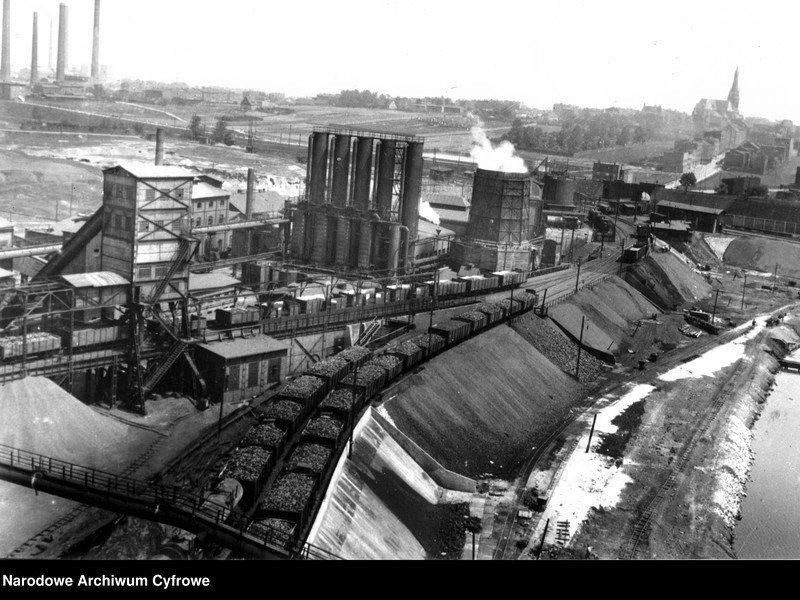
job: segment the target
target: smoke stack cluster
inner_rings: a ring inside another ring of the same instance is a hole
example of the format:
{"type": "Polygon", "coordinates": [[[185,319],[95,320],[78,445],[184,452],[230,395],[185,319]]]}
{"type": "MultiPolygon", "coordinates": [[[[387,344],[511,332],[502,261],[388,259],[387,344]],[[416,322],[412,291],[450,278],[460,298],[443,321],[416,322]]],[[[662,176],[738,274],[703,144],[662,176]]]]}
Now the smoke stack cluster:
{"type": "Polygon", "coordinates": [[[59,15],[58,46],[57,51],[56,79],[59,83],[64,81],[67,62],[68,8],[66,4],[62,3],[59,6],[60,10],[59,15]]]}
{"type": "Polygon", "coordinates": [[[32,51],[30,81],[31,87],[35,86],[39,78],[38,73],[38,13],[34,12],[33,15],[32,51]]]}
{"type": "Polygon", "coordinates": [[[162,128],[158,128],[156,132],[156,140],[155,161],[155,165],[163,165],[164,155],[164,131],[162,128]]]}
{"type": "Polygon", "coordinates": [[[96,85],[100,83],[99,49],[100,39],[100,0],[95,0],[94,13],[93,44],[92,52],[91,75],[92,83],[96,85]]]}
{"type": "Polygon", "coordinates": [[[10,64],[10,0],[4,0],[3,5],[2,38],[2,55],[0,58],[0,80],[9,82],[11,73],[10,64]]]}

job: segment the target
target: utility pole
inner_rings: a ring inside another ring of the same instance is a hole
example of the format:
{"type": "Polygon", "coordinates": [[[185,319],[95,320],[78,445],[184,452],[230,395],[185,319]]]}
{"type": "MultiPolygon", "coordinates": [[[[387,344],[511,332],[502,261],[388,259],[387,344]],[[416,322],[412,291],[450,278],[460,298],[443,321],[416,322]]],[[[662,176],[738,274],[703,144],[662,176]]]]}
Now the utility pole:
{"type": "Polygon", "coordinates": [[[741,309],[742,311],[744,308],[745,304],[745,300],[746,280],[747,274],[745,270],[744,274],[744,278],[742,290],[741,309]]]}
{"type": "Polygon", "coordinates": [[[597,415],[595,412],[594,416],[592,426],[591,426],[589,438],[587,444],[586,451],[584,452],[588,453],[590,448],[592,438],[594,429],[596,423],[597,415]]]}
{"type": "Polygon", "coordinates": [[[712,314],[711,324],[714,325],[715,323],[715,316],[717,304],[717,300],[718,296],[720,290],[718,289],[716,290],[715,291],[715,300],[713,309],[712,314]]]}
{"type": "Polygon", "coordinates": [[[582,316],[582,321],[580,334],[579,339],[578,353],[577,357],[576,366],[576,371],[575,376],[579,381],[579,367],[581,355],[583,334],[584,330],[585,316],[582,316]]]}
{"type": "Polygon", "coordinates": [[[579,257],[578,262],[577,274],[576,278],[575,291],[577,294],[579,286],[579,282],[581,266],[581,260],[579,257]]]}
{"type": "Polygon", "coordinates": [[[772,293],[774,293],[776,286],[777,273],[778,267],[778,263],[776,263],[774,272],[773,279],[772,293]]]}

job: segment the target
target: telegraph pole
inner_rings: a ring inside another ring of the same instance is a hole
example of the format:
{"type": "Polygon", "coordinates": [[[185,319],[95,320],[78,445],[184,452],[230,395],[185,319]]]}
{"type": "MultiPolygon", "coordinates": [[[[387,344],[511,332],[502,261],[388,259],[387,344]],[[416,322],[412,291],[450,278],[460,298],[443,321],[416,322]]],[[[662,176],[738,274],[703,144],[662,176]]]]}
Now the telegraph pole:
{"type": "Polygon", "coordinates": [[[720,290],[718,289],[716,290],[715,291],[715,300],[713,309],[711,322],[713,326],[715,323],[715,316],[717,304],[717,300],[718,296],[720,290]]]}
{"type": "Polygon", "coordinates": [[[579,286],[579,282],[581,266],[581,260],[579,257],[578,262],[577,274],[576,278],[575,291],[577,294],[579,286]]]}
{"type": "Polygon", "coordinates": [[[742,311],[744,308],[745,304],[745,300],[746,280],[747,274],[745,270],[744,274],[744,278],[742,290],[741,309],[742,311]]]}

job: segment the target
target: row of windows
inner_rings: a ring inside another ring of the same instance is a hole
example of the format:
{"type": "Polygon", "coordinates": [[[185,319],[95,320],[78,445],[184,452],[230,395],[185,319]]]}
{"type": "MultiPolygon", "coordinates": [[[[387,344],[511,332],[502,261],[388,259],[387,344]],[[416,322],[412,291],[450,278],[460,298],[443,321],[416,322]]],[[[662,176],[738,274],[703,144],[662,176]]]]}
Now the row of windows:
{"type": "Polygon", "coordinates": [[[138,228],[139,233],[143,232],[156,231],[160,228],[165,228],[173,232],[180,233],[182,230],[181,224],[182,220],[179,219],[165,226],[165,220],[158,220],[154,221],[155,225],[148,221],[143,220],[139,221],[138,228]]]}
{"type": "Polygon", "coordinates": [[[137,279],[141,280],[144,279],[158,279],[165,276],[169,269],[169,265],[165,266],[142,266],[137,269],[137,279]]]}
{"type": "MultiPolygon", "coordinates": [[[[195,221],[195,227],[202,227],[202,217],[197,217],[195,221]]],[[[214,225],[214,216],[208,216],[207,221],[207,225],[210,226],[214,225]]],[[[218,224],[223,224],[225,221],[225,215],[220,215],[218,219],[218,224]]]]}
{"type": "MultiPolygon", "coordinates": [[[[203,209],[204,203],[205,202],[200,201],[196,201],[194,206],[198,209],[203,209]]],[[[215,206],[215,201],[213,200],[209,200],[208,203],[207,208],[214,208],[215,206]]],[[[225,206],[225,201],[220,199],[219,204],[219,208],[224,208],[225,206]]]]}
{"type": "MultiPolygon", "coordinates": [[[[170,191],[164,190],[159,190],[159,194],[158,199],[175,199],[180,200],[184,199],[186,190],[182,188],[178,188],[170,191]]],[[[148,188],[145,192],[145,201],[154,201],[156,198],[156,190],[152,188],[148,188]]]]}

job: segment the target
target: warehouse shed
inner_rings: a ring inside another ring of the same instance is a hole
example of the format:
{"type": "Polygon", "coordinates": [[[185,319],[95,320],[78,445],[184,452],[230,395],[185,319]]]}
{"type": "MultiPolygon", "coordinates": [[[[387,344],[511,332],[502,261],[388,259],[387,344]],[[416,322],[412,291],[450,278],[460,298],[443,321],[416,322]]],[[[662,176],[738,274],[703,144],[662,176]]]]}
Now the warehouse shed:
{"type": "Polygon", "coordinates": [[[211,402],[232,402],[246,399],[261,393],[274,384],[280,383],[283,379],[288,346],[282,342],[265,335],[254,336],[197,345],[196,356],[198,367],[208,386],[209,398],[211,402]]]}

